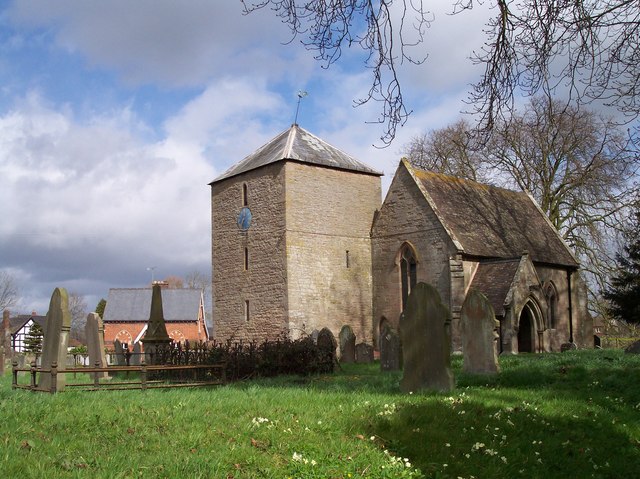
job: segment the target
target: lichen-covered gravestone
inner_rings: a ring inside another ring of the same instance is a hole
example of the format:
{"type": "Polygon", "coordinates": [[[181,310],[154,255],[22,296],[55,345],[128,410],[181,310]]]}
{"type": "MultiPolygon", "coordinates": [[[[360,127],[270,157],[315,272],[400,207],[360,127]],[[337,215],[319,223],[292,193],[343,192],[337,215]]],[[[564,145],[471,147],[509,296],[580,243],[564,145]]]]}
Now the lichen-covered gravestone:
{"type": "Polygon", "coordinates": [[[340,362],[345,363],[353,363],[355,360],[355,345],[356,337],[352,329],[349,325],[344,325],[340,331],[339,335],[340,357],[340,362]]]}
{"type": "Polygon", "coordinates": [[[451,368],[451,316],[447,307],[443,305],[436,289],[426,283],[418,283],[410,293],[404,315],[401,319],[400,329],[403,355],[403,377],[400,384],[401,390],[405,392],[414,392],[424,389],[443,391],[448,391],[454,388],[454,380],[451,368]]]}
{"type": "Polygon", "coordinates": [[[336,354],[337,342],[332,332],[327,328],[323,328],[318,334],[317,343],[321,356],[320,366],[321,372],[333,372],[335,361],[336,363],[336,354]]]}
{"type": "MultiPolygon", "coordinates": [[[[93,312],[88,314],[85,326],[85,332],[90,364],[89,362],[90,367],[96,367],[105,368],[107,365],[104,344],[104,326],[101,318],[98,313],[93,312]]],[[[100,378],[105,378],[109,375],[105,372],[94,373],[100,378]]]]}
{"type": "Polygon", "coordinates": [[[397,332],[387,324],[383,328],[380,334],[380,365],[382,371],[396,371],[402,369],[401,358],[401,347],[400,338],[397,332]]]}
{"type": "Polygon", "coordinates": [[[463,359],[463,370],[470,373],[493,374],[499,372],[499,367],[497,351],[497,346],[499,322],[495,318],[494,310],[488,299],[481,293],[474,289],[470,289],[461,308],[462,337],[463,359]]]}
{"type": "Polygon", "coordinates": [[[373,362],[374,358],[374,350],[373,346],[365,343],[360,343],[355,346],[355,359],[356,363],[363,363],[368,364],[373,362]]]}
{"type": "Polygon", "coordinates": [[[56,363],[58,372],[55,385],[53,384],[51,374],[47,373],[41,373],[40,381],[37,388],[49,391],[55,390],[59,392],[64,390],[65,384],[65,376],[64,371],[66,368],[67,352],[71,318],[68,305],[68,292],[63,288],[56,288],[52,295],[45,323],[41,365],[43,370],[49,370],[55,362],[56,363]]]}

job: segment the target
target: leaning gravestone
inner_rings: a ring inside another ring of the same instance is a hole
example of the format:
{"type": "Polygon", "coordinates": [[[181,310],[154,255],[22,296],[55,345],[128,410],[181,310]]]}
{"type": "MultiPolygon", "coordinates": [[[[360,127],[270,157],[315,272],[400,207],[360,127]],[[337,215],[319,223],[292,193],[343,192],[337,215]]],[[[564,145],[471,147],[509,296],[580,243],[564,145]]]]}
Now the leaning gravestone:
{"type": "Polygon", "coordinates": [[[114,342],[114,351],[116,358],[116,365],[119,366],[125,366],[126,364],[126,359],[125,357],[123,344],[117,339],[114,342]]]}
{"type": "Polygon", "coordinates": [[[470,289],[461,308],[463,363],[463,371],[470,373],[494,374],[500,371],[498,362],[497,347],[499,321],[496,320],[493,308],[486,296],[474,289],[470,289]]]}
{"type": "Polygon", "coordinates": [[[321,361],[321,367],[320,365],[321,372],[333,372],[335,361],[336,363],[336,354],[337,342],[332,332],[328,328],[324,328],[318,333],[317,344],[319,351],[320,349],[321,361]]]}
{"type": "Polygon", "coordinates": [[[436,289],[426,283],[418,283],[411,291],[400,327],[403,356],[403,377],[400,384],[401,390],[405,392],[414,392],[424,389],[443,391],[448,391],[454,388],[454,380],[451,368],[451,316],[447,307],[443,305],[436,289]]]}
{"type": "MultiPolygon", "coordinates": [[[[104,343],[104,326],[101,318],[98,313],[93,312],[88,314],[85,326],[85,332],[89,357],[89,363],[90,367],[96,367],[103,368],[107,367],[104,343]]],[[[100,378],[105,378],[109,376],[106,372],[95,373],[95,375],[100,378]]]]}
{"type": "Polygon", "coordinates": [[[353,363],[355,360],[355,345],[356,337],[352,329],[349,325],[344,325],[340,331],[339,335],[340,357],[340,363],[353,363]]]}
{"type": "Polygon", "coordinates": [[[402,353],[401,348],[400,337],[396,331],[388,325],[385,325],[382,330],[380,336],[380,361],[381,371],[396,371],[402,369],[401,358],[402,353]]]}
{"type": "Polygon", "coordinates": [[[56,377],[56,383],[52,384],[52,376],[48,373],[41,373],[38,389],[50,391],[54,389],[59,392],[63,391],[65,386],[65,374],[69,334],[71,321],[71,317],[68,306],[68,296],[67,291],[63,288],[56,288],[52,295],[45,323],[41,365],[44,370],[50,369],[55,362],[57,366],[58,373],[56,377]]]}
{"type": "Polygon", "coordinates": [[[373,346],[365,343],[360,343],[355,346],[355,359],[356,363],[364,363],[368,364],[373,362],[374,358],[374,350],[373,346]]]}

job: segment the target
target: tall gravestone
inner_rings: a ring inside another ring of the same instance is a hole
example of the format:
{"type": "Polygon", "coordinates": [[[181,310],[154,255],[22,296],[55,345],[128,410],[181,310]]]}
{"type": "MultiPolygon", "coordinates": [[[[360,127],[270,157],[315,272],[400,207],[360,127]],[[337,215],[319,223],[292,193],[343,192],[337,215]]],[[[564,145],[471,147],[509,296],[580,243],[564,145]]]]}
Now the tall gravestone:
{"type": "Polygon", "coordinates": [[[336,363],[336,354],[337,342],[332,332],[327,328],[323,328],[318,334],[317,345],[321,355],[321,372],[333,372],[335,361],[336,363]]]}
{"type": "Polygon", "coordinates": [[[396,371],[402,369],[401,345],[400,338],[397,332],[387,324],[383,328],[380,334],[379,349],[380,347],[380,361],[381,371],[396,371]]]}
{"type": "Polygon", "coordinates": [[[340,357],[340,363],[353,363],[355,360],[355,345],[356,337],[352,329],[349,325],[344,325],[340,331],[339,335],[340,357]]]}
{"type": "Polygon", "coordinates": [[[126,365],[126,361],[124,353],[124,348],[122,342],[115,338],[114,343],[114,352],[116,360],[116,365],[119,366],[124,366],[126,365]]]}
{"type": "Polygon", "coordinates": [[[470,373],[493,374],[499,372],[498,353],[497,348],[499,321],[496,320],[493,308],[486,296],[474,289],[470,289],[462,306],[461,313],[463,360],[463,370],[470,373]]]}
{"type": "Polygon", "coordinates": [[[130,364],[134,366],[138,366],[141,365],[142,353],[141,347],[141,343],[140,342],[136,342],[133,346],[133,352],[130,360],[130,364]]]}
{"type": "Polygon", "coordinates": [[[42,373],[38,385],[38,389],[51,390],[54,385],[57,392],[63,391],[65,386],[65,374],[71,317],[68,305],[68,294],[65,288],[56,288],[53,293],[51,298],[48,312],[46,316],[41,362],[42,369],[49,370],[55,362],[57,366],[58,373],[56,377],[56,385],[52,384],[50,373],[42,373]]]}
{"type": "MultiPolygon", "coordinates": [[[[89,366],[103,368],[107,367],[106,356],[104,342],[104,327],[102,319],[98,313],[93,312],[88,314],[85,326],[85,332],[89,357],[89,366]]],[[[107,372],[94,373],[100,378],[104,378],[108,376],[107,372]]]]}
{"type": "Polygon", "coordinates": [[[141,340],[144,346],[146,363],[152,365],[162,363],[162,357],[168,349],[171,342],[172,341],[167,332],[163,311],[161,286],[157,284],[153,285],[149,322],[144,336],[141,340]]]}
{"type": "Polygon", "coordinates": [[[402,392],[414,392],[424,389],[443,391],[448,391],[454,388],[454,380],[451,368],[451,316],[447,307],[443,305],[437,290],[430,285],[423,283],[418,283],[411,291],[400,327],[403,356],[403,375],[400,385],[402,392]]]}

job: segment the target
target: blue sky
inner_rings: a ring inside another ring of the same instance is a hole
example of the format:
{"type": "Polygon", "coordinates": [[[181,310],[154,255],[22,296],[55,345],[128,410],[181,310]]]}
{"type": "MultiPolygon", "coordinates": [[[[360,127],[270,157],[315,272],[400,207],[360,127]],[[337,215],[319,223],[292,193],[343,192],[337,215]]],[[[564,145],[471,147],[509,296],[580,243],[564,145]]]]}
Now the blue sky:
{"type": "Polygon", "coordinates": [[[210,276],[210,180],[292,124],[299,89],[309,93],[302,101],[298,124],[337,147],[387,174],[382,183],[386,189],[399,160],[401,148],[416,134],[451,123],[459,117],[468,88],[480,72],[467,59],[482,43],[486,12],[481,8],[454,18],[445,15],[452,2],[435,1],[436,19],[420,52],[430,55],[425,65],[401,67],[401,79],[409,108],[415,111],[389,148],[378,149],[382,126],[370,122],[379,116],[379,103],[353,109],[353,100],[366,94],[372,81],[359,50],[347,51],[338,63],[325,70],[297,41],[287,44],[291,33],[267,10],[243,16],[240,1],[141,1],[31,0],[0,3],[0,266],[15,277],[22,293],[18,312],[46,313],[53,288],[61,286],[84,297],[91,310],[111,287],[140,287],[149,283],[151,265],[156,279],[197,271],[210,276]]]}

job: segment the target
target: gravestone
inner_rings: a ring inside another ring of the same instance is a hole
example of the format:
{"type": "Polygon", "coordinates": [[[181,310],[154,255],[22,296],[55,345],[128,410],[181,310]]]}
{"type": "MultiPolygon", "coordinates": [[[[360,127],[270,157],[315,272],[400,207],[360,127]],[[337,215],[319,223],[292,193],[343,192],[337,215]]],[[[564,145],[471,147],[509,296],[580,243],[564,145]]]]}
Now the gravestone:
{"type": "Polygon", "coordinates": [[[171,340],[167,332],[163,311],[161,287],[159,284],[153,284],[152,297],[150,312],[150,316],[148,322],[148,326],[144,336],[141,340],[144,346],[145,354],[145,362],[149,365],[156,365],[162,363],[164,354],[168,351],[171,340]]]}
{"type": "Polygon", "coordinates": [[[141,365],[142,355],[141,343],[140,342],[136,342],[133,347],[133,353],[130,359],[130,364],[134,366],[139,366],[141,365]]]}
{"type": "Polygon", "coordinates": [[[42,369],[50,369],[55,362],[57,366],[58,373],[56,377],[56,383],[52,384],[52,379],[50,373],[41,373],[38,388],[49,391],[53,388],[59,392],[63,391],[65,386],[65,377],[64,370],[66,369],[67,351],[71,321],[71,317],[68,306],[68,294],[65,288],[56,288],[53,293],[51,298],[48,312],[46,316],[41,363],[42,369]]]}
{"type": "Polygon", "coordinates": [[[374,359],[374,350],[373,346],[365,343],[360,343],[355,346],[355,359],[356,363],[372,363],[374,359]]]}
{"type": "Polygon", "coordinates": [[[126,364],[126,359],[125,357],[123,344],[117,339],[114,342],[114,351],[116,359],[116,365],[119,366],[125,366],[126,364]]]}
{"type": "Polygon", "coordinates": [[[624,349],[625,353],[634,354],[640,354],[640,340],[634,342],[629,345],[624,349]]]}
{"type": "Polygon", "coordinates": [[[400,338],[397,332],[387,324],[386,324],[380,334],[380,361],[381,371],[396,371],[402,368],[402,355],[400,338]]]}
{"type": "MultiPolygon", "coordinates": [[[[88,314],[85,326],[85,333],[89,358],[89,367],[96,367],[96,365],[101,368],[107,367],[106,354],[104,344],[104,326],[101,318],[99,314],[93,312],[88,314]]],[[[105,372],[98,373],[94,373],[100,378],[105,378],[109,375],[105,372]]]]}
{"type": "Polygon", "coordinates": [[[339,334],[340,358],[340,362],[345,363],[353,363],[355,360],[355,345],[356,337],[352,329],[349,325],[344,325],[339,334]]]}
{"type": "Polygon", "coordinates": [[[333,372],[335,361],[336,363],[336,354],[337,342],[332,332],[327,328],[323,328],[318,334],[317,341],[317,345],[320,351],[321,359],[321,372],[333,372]]]}
{"type": "Polygon", "coordinates": [[[493,374],[499,372],[499,368],[497,347],[499,322],[495,318],[494,310],[486,296],[474,289],[470,289],[461,308],[461,319],[463,362],[463,371],[470,373],[493,374]]]}
{"type": "Polygon", "coordinates": [[[316,329],[314,329],[311,334],[311,336],[310,336],[314,344],[317,344],[318,340],[319,331],[316,329]]]}
{"type": "Polygon", "coordinates": [[[575,350],[578,348],[577,347],[576,343],[572,342],[568,342],[566,343],[562,343],[561,346],[561,352],[572,351],[570,350],[575,350]]]}
{"type": "Polygon", "coordinates": [[[3,309],[3,316],[1,328],[2,333],[0,337],[0,345],[4,347],[5,354],[8,360],[13,356],[13,352],[11,342],[10,312],[8,309],[3,309]]]}
{"type": "Polygon", "coordinates": [[[400,385],[402,392],[416,392],[423,389],[442,391],[448,391],[454,388],[454,380],[451,368],[451,316],[447,307],[442,304],[439,293],[430,285],[423,283],[418,283],[411,291],[404,314],[401,318],[400,331],[403,355],[403,375],[400,385]]]}

